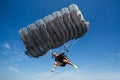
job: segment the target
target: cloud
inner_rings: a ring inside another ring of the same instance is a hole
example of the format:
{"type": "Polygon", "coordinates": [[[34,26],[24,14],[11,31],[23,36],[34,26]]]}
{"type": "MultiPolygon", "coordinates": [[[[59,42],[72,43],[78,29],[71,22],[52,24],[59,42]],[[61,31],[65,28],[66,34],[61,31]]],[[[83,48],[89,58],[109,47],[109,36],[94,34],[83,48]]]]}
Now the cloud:
{"type": "Polygon", "coordinates": [[[93,67],[97,64],[87,64],[83,67],[88,68],[93,67]]]}
{"type": "Polygon", "coordinates": [[[120,53],[115,53],[111,55],[116,56],[120,57],[120,53]]]}
{"type": "Polygon", "coordinates": [[[48,80],[120,80],[120,73],[116,73],[112,72],[113,73],[108,73],[102,72],[104,73],[100,72],[102,73],[98,72],[94,72],[84,71],[84,69],[75,70],[65,71],[60,71],[56,70],[55,72],[45,71],[47,72],[23,72],[18,69],[18,68],[12,66],[8,68],[10,69],[10,70],[14,72],[17,72],[15,73],[10,76],[11,77],[15,77],[15,74],[16,76],[17,77],[15,78],[11,80],[16,80],[16,79],[17,78],[17,80],[22,80],[22,79],[25,80],[41,80],[39,79],[48,80]],[[18,73],[20,74],[16,74],[16,73],[18,73]]]}
{"type": "Polygon", "coordinates": [[[6,41],[3,45],[4,48],[9,49],[10,49],[10,46],[6,41]]]}
{"type": "Polygon", "coordinates": [[[69,71],[65,72],[67,71],[61,72],[62,71],[56,72],[58,71],[54,72],[47,72],[39,73],[35,73],[29,74],[29,76],[32,75],[31,79],[30,77],[29,80],[33,80],[33,79],[37,80],[41,79],[46,80],[66,80],[64,79],[69,80],[81,80],[79,79],[84,80],[84,79],[80,76],[81,72],[78,73],[74,71],[69,71]]]}
{"type": "MultiPolygon", "coordinates": [[[[21,60],[25,58],[23,51],[23,49],[22,51],[16,43],[11,43],[11,45],[7,42],[5,40],[1,47],[5,49],[1,49],[0,52],[0,53],[4,55],[2,56],[9,56],[9,60],[10,58],[13,60],[18,61],[23,61],[21,60]],[[14,45],[13,46],[13,44],[14,44],[14,45]]],[[[10,60],[10,61],[11,61],[11,60],[10,60]]]]}
{"type": "Polygon", "coordinates": [[[21,74],[23,72],[21,71],[17,68],[12,66],[11,65],[8,69],[14,72],[21,74]]]}
{"type": "Polygon", "coordinates": [[[72,71],[68,71],[60,72],[48,72],[38,73],[34,73],[28,74],[29,76],[30,77],[26,79],[30,80],[34,80],[32,79],[37,80],[41,79],[46,80],[115,80],[113,79],[118,80],[120,80],[120,75],[119,77],[120,73],[98,73],[86,72],[78,70],[77,71],[75,70],[72,71]]]}

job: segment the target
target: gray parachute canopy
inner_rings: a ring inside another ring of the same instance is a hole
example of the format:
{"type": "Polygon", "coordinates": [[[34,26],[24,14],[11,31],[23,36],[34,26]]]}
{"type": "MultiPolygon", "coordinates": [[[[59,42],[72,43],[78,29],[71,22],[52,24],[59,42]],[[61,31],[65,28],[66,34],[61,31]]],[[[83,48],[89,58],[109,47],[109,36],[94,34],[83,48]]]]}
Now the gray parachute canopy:
{"type": "Polygon", "coordinates": [[[25,51],[27,55],[33,57],[37,58],[44,55],[45,54],[51,49],[53,49],[59,47],[65,43],[73,39],[76,39],[81,37],[88,31],[89,27],[89,22],[86,22],[81,12],[78,8],[77,5],[73,4],[67,8],[63,8],[59,11],[54,12],[50,15],[47,16],[42,19],[38,20],[34,23],[31,24],[24,28],[20,29],[19,33],[24,44],[26,48],[26,51],[25,51]]]}

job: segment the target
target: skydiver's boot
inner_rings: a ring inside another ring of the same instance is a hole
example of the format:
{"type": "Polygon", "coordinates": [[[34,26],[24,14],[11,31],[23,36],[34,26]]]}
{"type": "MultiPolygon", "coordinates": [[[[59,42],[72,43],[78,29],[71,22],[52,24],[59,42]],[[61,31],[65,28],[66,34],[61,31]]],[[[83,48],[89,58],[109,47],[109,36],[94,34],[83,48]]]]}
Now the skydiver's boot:
{"type": "Polygon", "coordinates": [[[78,69],[78,66],[75,65],[70,62],[67,63],[69,64],[75,68],[76,69],[78,69]]]}
{"type": "Polygon", "coordinates": [[[54,72],[57,66],[55,64],[51,70],[53,72],[54,72]]]}
{"type": "Polygon", "coordinates": [[[78,66],[74,65],[72,66],[76,69],[78,69],[78,66]]]}

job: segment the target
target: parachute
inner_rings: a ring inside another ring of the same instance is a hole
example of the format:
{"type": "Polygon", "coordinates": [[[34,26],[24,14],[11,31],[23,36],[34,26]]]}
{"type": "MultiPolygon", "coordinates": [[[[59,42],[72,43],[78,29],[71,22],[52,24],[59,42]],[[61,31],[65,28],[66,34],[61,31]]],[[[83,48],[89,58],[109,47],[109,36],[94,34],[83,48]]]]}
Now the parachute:
{"type": "Polygon", "coordinates": [[[59,11],[54,12],[50,15],[47,16],[42,19],[37,20],[36,22],[28,25],[28,26],[21,29],[19,31],[20,36],[22,41],[25,46],[26,50],[25,53],[29,56],[36,58],[40,57],[46,54],[50,49],[54,49],[59,47],[66,43],[67,42],[71,40],[80,38],[85,35],[89,28],[89,22],[85,21],[85,20],[81,12],[76,4],[72,4],[67,8],[63,8],[59,11]]]}

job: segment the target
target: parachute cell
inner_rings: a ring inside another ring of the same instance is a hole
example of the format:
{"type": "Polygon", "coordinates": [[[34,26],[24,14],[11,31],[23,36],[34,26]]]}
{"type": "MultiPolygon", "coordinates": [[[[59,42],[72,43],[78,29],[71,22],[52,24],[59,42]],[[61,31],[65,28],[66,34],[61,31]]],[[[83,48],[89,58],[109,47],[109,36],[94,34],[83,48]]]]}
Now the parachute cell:
{"type": "Polygon", "coordinates": [[[26,48],[26,49],[25,53],[29,56],[37,58],[44,55],[45,54],[51,49],[57,48],[61,46],[65,43],[71,40],[75,39],[80,38],[88,31],[89,27],[89,22],[86,22],[81,12],[77,6],[78,5],[72,4],[67,8],[63,8],[59,11],[54,12],[50,15],[47,16],[42,19],[38,20],[34,23],[31,24],[26,27],[19,30],[19,33],[24,44],[26,48]]]}

